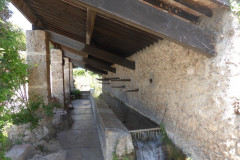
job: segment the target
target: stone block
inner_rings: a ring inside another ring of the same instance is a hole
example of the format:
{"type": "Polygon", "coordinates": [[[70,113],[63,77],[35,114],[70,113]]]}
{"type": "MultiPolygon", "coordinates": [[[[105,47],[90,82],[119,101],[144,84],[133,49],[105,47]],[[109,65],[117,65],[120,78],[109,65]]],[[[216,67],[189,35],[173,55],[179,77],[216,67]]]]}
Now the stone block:
{"type": "Polygon", "coordinates": [[[49,43],[47,39],[46,32],[41,30],[35,30],[33,31],[27,31],[26,39],[27,49],[26,47],[27,53],[27,62],[30,66],[29,71],[29,75],[28,79],[29,83],[28,84],[29,86],[28,91],[29,97],[30,97],[37,94],[39,96],[44,98],[44,103],[48,103],[50,99],[50,76],[49,47],[49,43]]]}
{"type": "Polygon", "coordinates": [[[26,40],[27,38],[26,44],[27,52],[39,52],[46,51],[47,48],[48,50],[48,44],[46,42],[46,32],[42,30],[30,30],[26,31],[26,40]]]}
{"type": "Polygon", "coordinates": [[[35,150],[33,146],[29,144],[24,144],[22,145],[18,145],[14,146],[6,153],[6,157],[11,158],[11,160],[25,160],[27,159],[35,153],[35,150]]]}
{"type": "Polygon", "coordinates": [[[56,98],[59,103],[63,106],[64,106],[64,99],[65,95],[64,90],[64,75],[62,55],[62,51],[58,49],[51,49],[51,67],[52,85],[52,96],[56,98]]]}

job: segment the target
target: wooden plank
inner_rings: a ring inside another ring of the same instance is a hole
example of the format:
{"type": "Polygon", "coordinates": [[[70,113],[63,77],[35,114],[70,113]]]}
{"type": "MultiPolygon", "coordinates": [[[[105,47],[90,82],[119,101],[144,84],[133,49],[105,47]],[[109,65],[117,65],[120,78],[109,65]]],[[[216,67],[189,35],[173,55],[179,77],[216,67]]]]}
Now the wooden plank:
{"type": "Polygon", "coordinates": [[[68,51],[63,50],[63,52],[64,56],[74,60],[81,61],[83,61],[83,57],[81,56],[68,51]]]}
{"type": "Polygon", "coordinates": [[[88,64],[96,68],[102,69],[108,71],[115,73],[116,73],[116,69],[102,63],[98,62],[95,61],[87,58],[82,57],[78,55],[68,51],[63,51],[64,56],[69,58],[73,60],[81,62],[83,64],[88,64]]]}
{"type": "Polygon", "coordinates": [[[164,10],[170,13],[178,16],[182,18],[192,22],[197,23],[199,19],[199,17],[192,14],[183,10],[180,8],[176,6],[173,6],[167,3],[165,2],[167,1],[159,0],[142,0],[148,4],[149,4],[156,8],[164,10]]]}
{"type": "Polygon", "coordinates": [[[107,72],[100,69],[98,69],[87,64],[84,64],[78,61],[72,60],[71,58],[70,62],[74,64],[76,66],[86,69],[99,74],[106,74],[107,76],[107,72]]]}
{"type": "Polygon", "coordinates": [[[116,68],[114,68],[105,64],[86,58],[83,58],[83,62],[92,66],[98,68],[108,71],[113,72],[111,73],[116,73],[116,68]]]}
{"type": "Polygon", "coordinates": [[[32,11],[25,2],[24,0],[11,0],[11,3],[24,15],[27,20],[35,26],[41,27],[44,28],[40,20],[39,21],[35,15],[34,15],[32,11]]]}
{"type": "Polygon", "coordinates": [[[89,46],[91,39],[93,30],[95,21],[96,14],[97,13],[89,8],[87,8],[87,13],[86,28],[86,44],[88,44],[89,46]]]}
{"type": "Polygon", "coordinates": [[[191,0],[173,0],[175,1],[194,10],[205,15],[209,17],[213,16],[211,15],[213,14],[211,9],[198,3],[191,0]]]}
{"type": "Polygon", "coordinates": [[[94,72],[107,75],[107,71],[102,70],[91,66],[87,64],[86,65],[85,67],[88,69],[93,71],[94,72]]]}
{"type": "Polygon", "coordinates": [[[80,51],[85,47],[85,44],[80,42],[67,37],[54,32],[49,30],[45,30],[49,35],[49,40],[59,44],[60,45],[62,45],[75,50],[80,51]]]}
{"type": "Polygon", "coordinates": [[[121,57],[111,53],[104,51],[92,46],[88,46],[83,43],[80,42],[72,39],[68,37],[58,34],[49,30],[45,30],[48,32],[49,36],[49,40],[59,44],[59,45],[64,46],[70,48],[79,52],[84,52],[88,54],[89,55],[91,55],[100,59],[102,59],[109,62],[117,64],[130,69],[135,70],[135,62],[121,57]]]}
{"type": "Polygon", "coordinates": [[[65,52],[70,52],[81,57],[87,58],[88,56],[88,54],[83,52],[72,49],[63,45],[60,45],[60,48],[65,52]]]}
{"type": "Polygon", "coordinates": [[[195,25],[184,21],[176,17],[158,9],[150,6],[140,1],[134,0],[104,0],[100,1],[96,0],[61,0],[67,3],[77,6],[89,7],[94,10],[100,13],[119,20],[125,23],[133,26],[150,33],[154,34],[172,41],[189,48],[211,56],[215,55],[215,47],[216,39],[213,33],[209,31],[200,29],[195,25]]]}
{"type": "Polygon", "coordinates": [[[135,70],[135,62],[121,57],[99,49],[94,47],[89,46],[85,46],[85,47],[82,51],[87,53],[88,54],[93,56],[104,60],[107,61],[117,64],[130,69],[135,70]]]}
{"type": "Polygon", "coordinates": [[[123,92],[138,92],[140,90],[138,89],[130,89],[126,90],[123,90],[123,92]]]}
{"type": "Polygon", "coordinates": [[[121,85],[123,86],[111,86],[111,88],[125,88],[125,85],[121,85]]]}

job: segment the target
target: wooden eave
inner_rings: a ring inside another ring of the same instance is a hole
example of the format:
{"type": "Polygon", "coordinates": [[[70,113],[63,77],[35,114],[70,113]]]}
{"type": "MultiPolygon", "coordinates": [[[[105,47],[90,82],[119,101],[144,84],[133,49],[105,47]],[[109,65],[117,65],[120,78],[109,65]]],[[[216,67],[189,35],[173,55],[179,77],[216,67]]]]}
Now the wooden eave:
{"type": "Polygon", "coordinates": [[[12,0],[12,2],[25,16],[33,24],[34,28],[43,29],[52,33],[65,37],[65,41],[60,39],[51,42],[58,44],[63,47],[68,47],[68,51],[64,54],[75,62],[79,61],[90,69],[97,70],[103,74],[109,71],[116,72],[111,66],[113,64],[118,64],[131,69],[135,69],[135,63],[126,59],[126,58],[143,49],[164,38],[175,42],[179,44],[210,56],[215,56],[215,36],[212,32],[200,29],[196,24],[201,16],[212,17],[212,10],[217,7],[229,7],[229,0],[120,0],[103,0],[100,4],[99,0],[18,0],[12,0]]]}

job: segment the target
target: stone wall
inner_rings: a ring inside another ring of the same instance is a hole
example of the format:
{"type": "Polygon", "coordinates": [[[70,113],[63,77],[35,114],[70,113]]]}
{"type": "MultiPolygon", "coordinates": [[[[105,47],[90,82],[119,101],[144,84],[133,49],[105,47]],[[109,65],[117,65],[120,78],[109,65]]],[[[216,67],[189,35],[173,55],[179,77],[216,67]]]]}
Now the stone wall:
{"type": "Polygon", "coordinates": [[[218,17],[213,21],[202,20],[200,24],[205,27],[212,28],[218,36],[216,47],[217,52],[217,56],[209,58],[201,54],[183,47],[167,40],[163,40],[129,57],[129,59],[136,61],[136,70],[131,70],[115,64],[117,70],[116,74],[109,72],[106,77],[132,78],[132,82],[111,82],[112,85],[126,85],[127,88],[132,89],[139,88],[139,92],[125,93],[118,89],[113,89],[108,85],[103,85],[103,91],[108,92],[117,97],[131,107],[159,124],[162,119],[168,134],[175,144],[181,148],[195,160],[212,159],[240,159],[240,126],[240,116],[237,108],[240,107],[240,27],[237,18],[227,11],[223,13],[223,17],[218,17]],[[214,26],[219,28],[215,30],[214,26]]]}

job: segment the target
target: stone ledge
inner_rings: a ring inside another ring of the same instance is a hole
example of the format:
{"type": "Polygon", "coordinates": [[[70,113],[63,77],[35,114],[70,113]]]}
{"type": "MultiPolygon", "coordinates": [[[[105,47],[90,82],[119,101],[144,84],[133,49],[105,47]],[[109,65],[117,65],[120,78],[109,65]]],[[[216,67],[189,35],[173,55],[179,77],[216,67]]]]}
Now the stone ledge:
{"type": "Polygon", "coordinates": [[[113,112],[103,100],[94,98],[91,90],[90,99],[93,110],[94,116],[94,118],[97,124],[97,128],[103,154],[105,160],[112,160],[113,158],[113,153],[115,152],[117,156],[121,157],[125,155],[126,154],[130,154],[134,151],[134,147],[132,141],[131,135],[128,131],[128,130],[121,122],[116,116],[113,112]]]}

